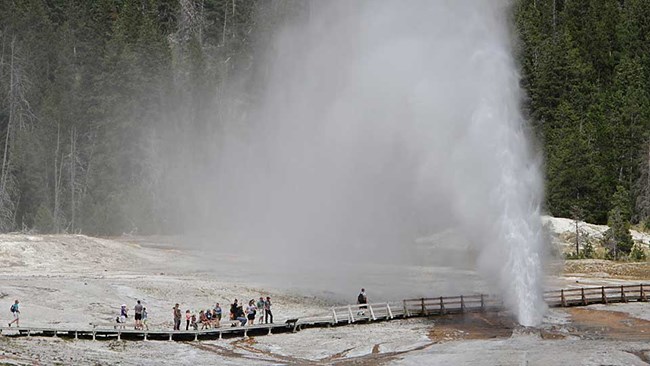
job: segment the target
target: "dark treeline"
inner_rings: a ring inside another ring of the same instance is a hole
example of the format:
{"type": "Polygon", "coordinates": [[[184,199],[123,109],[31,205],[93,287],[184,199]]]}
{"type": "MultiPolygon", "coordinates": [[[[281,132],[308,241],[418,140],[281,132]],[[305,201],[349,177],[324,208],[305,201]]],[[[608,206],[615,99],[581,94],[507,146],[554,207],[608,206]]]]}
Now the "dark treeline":
{"type": "Polygon", "coordinates": [[[646,0],[598,0],[580,1],[558,0],[519,0],[514,8],[516,28],[520,39],[519,58],[523,76],[522,84],[528,95],[525,108],[537,134],[546,160],[547,210],[555,216],[580,218],[595,223],[606,223],[620,213],[624,221],[640,222],[648,219],[650,211],[650,3],[646,0]]]}
{"type": "MultiPolygon", "coordinates": [[[[144,234],[182,231],[183,195],[193,195],[190,178],[182,196],[178,189],[192,173],[179,162],[193,161],[193,169],[201,166],[206,154],[215,154],[214,140],[223,124],[240,122],[242,107],[256,103],[256,89],[245,84],[267,78],[261,51],[286,19],[309,16],[309,3],[297,0],[103,0],[89,2],[66,0],[0,0],[0,231],[79,232],[102,235],[136,232],[144,234]]],[[[638,222],[650,217],[650,7],[645,0],[593,0],[589,1],[517,0],[513,8],[524,87],[528,96],[525,107],[546,157],[547,209],[553,215],[569,217],[576,215],[593,222],[605,223],[616,202],[624,202],[626,219],[638,222]]]]}

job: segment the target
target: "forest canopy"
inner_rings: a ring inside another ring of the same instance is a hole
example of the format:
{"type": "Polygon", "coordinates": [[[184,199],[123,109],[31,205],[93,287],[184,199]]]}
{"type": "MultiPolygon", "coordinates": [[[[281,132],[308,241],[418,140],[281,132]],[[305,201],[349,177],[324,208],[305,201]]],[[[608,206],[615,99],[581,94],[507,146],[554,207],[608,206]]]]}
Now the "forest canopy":
{"type": "MultiPolygon", "coordinates": [[[[95,235],[172,233],[183,232],[184,196],[193,194],[191,185],[182,194],[176,189],[189,172],[177,162],[193,160],[199,168],[206,154],[215,154],[214,141],[224,125],[241,123],[241,112],[260,98],[253,84],[268,77],[262,52],[283,23],[290,19],[309,16],[310,2],[293,0],[131,0],[66,1],[0,0],[0,134],[2,161],[0,176],[0,231],[33,230],[44,233],[77,232],[95,235]],[[176,155],[184,159],[165,159],[176,155]]],[[[577,216],[593,223],[606,223],[613,205],[624,205],[625,220],[641,222],[650,218],[650,9],[644,0],[594,0],[586,2],[554,0],[515,0],[512,7],[513,35],[525,98],[523,107],[545,160],[546,212],[556,216],[577,216]]]]}

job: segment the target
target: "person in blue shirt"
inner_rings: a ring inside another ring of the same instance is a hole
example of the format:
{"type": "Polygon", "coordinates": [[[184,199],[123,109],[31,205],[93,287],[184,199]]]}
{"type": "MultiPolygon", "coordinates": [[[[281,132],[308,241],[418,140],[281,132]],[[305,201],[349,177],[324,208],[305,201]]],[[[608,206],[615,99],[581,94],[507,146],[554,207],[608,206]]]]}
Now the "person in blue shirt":
{"type": "Polygon", "coordinates": [[[19,311],[19,300],[15,300],[15,303],[12,305],[10,310],[11,310],[14,320],[9,323],[8,325],[10,328],[12,324],[16,322],[16,326],[19,327],[20,309],[19,311]]]}

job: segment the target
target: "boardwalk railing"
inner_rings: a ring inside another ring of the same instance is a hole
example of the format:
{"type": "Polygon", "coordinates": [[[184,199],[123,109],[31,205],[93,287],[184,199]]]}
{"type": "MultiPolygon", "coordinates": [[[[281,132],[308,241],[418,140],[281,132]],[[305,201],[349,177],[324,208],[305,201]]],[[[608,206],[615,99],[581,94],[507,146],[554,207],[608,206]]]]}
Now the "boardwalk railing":
{"type": "Polygon", "coordinates": [[[552,307],[583,306],[597,303],[601,304],[616,303],[634,301],[648,301],[648,291],[650,288],[650,284],[640,284],[638,285],[629,285],[593,287],[565,289],[545,292],[544,298],[548,305],[552,307]]]}
{"type": "Polygon", "coordinates": [[[441,315],[448,314],[453,314],[469,312],[484,311],[502,307],[502,303],[497,299],[488,295],[482,294],[474,295],[444,297],[444,296],[432,298],[409,299],[403,300],[403,311],[407,317],[416,316],[441,315]]]}
{"type": "MultiPolygon", "coordinates": [[[[146,340],[150,339],[183,341],[232,337],[269,335],[273,333],[294,332],[304,327],[325,327],[363,322],[383,321],[399,318],[420,317],[504,309],[500,298],[483,294],[446,297],[407,299],[397,302],[388,302],[339,306],[331,308],[328,313],[291,319],[283,323],[257,325],[241,327],[223,327],[198,331],[136,330],[105,328],[95,326],[91,329],[19,328],[0,328],[0,335],[27,336],[65,336],[77,339],[119,339],[146,340]]],[[[593,304],[623,303],[633,301],[648,301],[648,291],[650,284],[607,286],[564,289],[544,292],[544,299],[550,307],[583,306],[593,304]]]]}

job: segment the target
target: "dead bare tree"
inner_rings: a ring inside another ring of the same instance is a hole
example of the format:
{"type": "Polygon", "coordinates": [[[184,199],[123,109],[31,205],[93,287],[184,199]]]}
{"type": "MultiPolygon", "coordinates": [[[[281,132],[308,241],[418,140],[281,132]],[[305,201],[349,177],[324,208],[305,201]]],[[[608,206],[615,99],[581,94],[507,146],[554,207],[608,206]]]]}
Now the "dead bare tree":
{"type": "Polygon", "coordinates": [[[70,176],[69,177],[70,203],[70,215],[69,230],[74,232],[75,228],[75,215],[77,207],[75,196],[77,190],[76,177],[76,172],[79,160],[77,152],[77,131],[75,127],[70,128],[70,153],[68,157],[69,166],[68,167],[70,176]]]}
{"type": "Polygon", "coordinates": [[[650,136],[646,142],[645,147],[641,161],[641,175],[637,181],[636,188],[638,193],[636,206],[639,217],[639,221],[643,221],[648,225],[650,225],[650,136]]]}
{"type": "Polygon", "coordinates": [[[60,128],[60,124],[61,123],[57,122],[57,141],[55,149],[54,164],[54,205],[53,209],[54,223],[54,229],[57,233],[61,231],[62,223],[61,201],[62,181],[63,163],[64,159],[59,157],[61,148],[60,128]]]}
{"type": "Polygon", "coordinates": [[[3,91],[5,95],[4,102],[8,117],[4,134],[4,141],[2,163],[0,170],[0,230],[5,231],[12,229],[15,222],[15,212],[17,204],[17,198],[14,176],[12,172],[12,152],[18,129],[23,129],[35,118],[27,97],[28,91],[31,85],[25,71],[26,58],[21,54],[16,35],[12,36],[9,46],[9,55],[5,55],[7,35],[3,32],[0,60],[0,77],[3,81],[0,85],[6,85],[3,91]]]}

